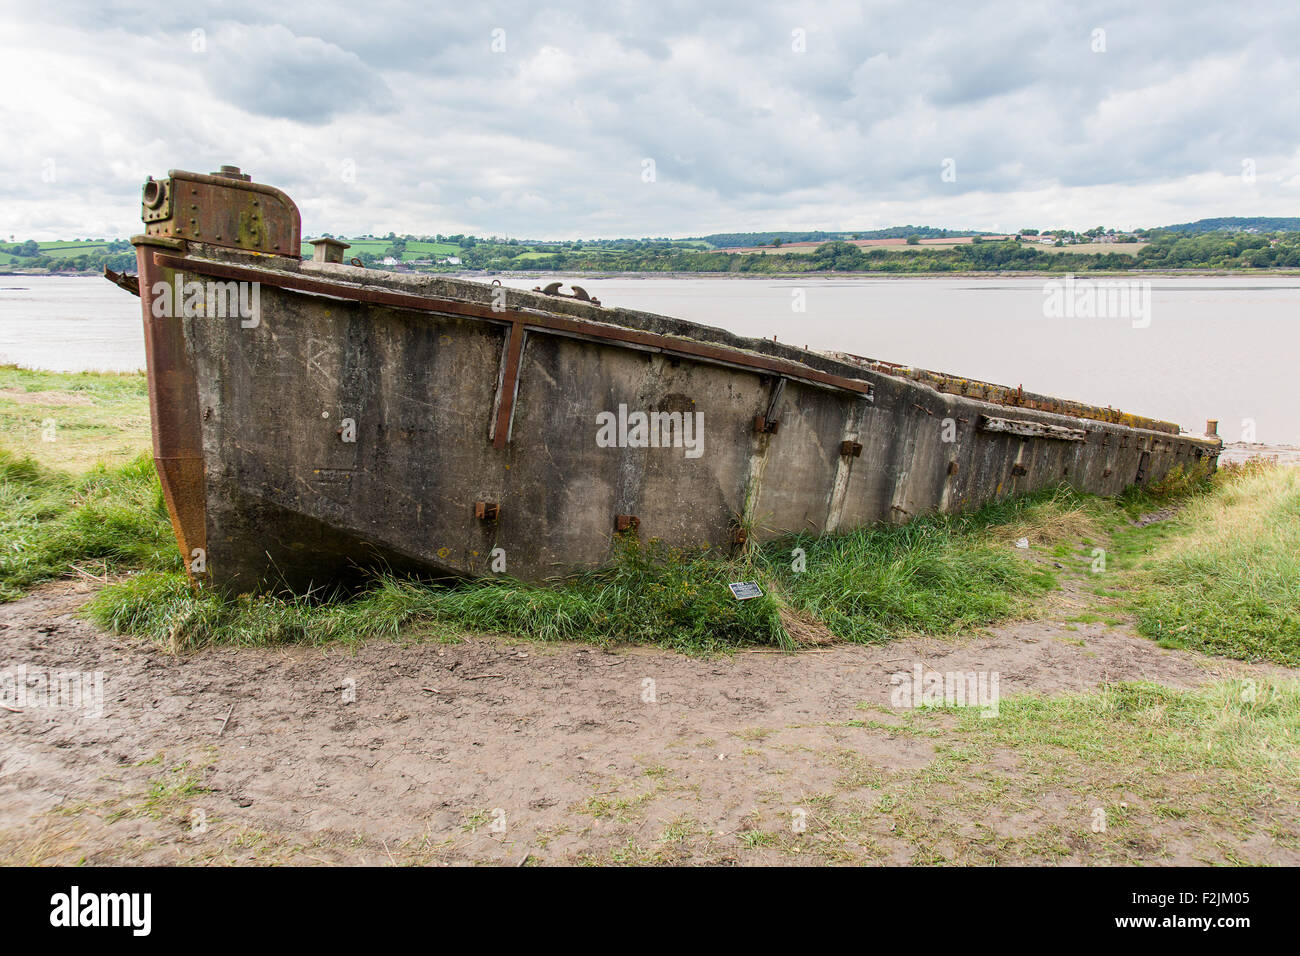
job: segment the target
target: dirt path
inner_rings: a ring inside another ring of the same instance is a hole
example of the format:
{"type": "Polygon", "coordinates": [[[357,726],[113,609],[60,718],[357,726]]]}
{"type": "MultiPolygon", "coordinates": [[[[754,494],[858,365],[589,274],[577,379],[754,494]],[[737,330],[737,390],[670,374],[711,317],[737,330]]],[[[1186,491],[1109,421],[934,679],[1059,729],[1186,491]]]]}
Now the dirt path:
{"type": "MultiPolygon", "coordinates": [[[[917,861],[917,842],[896,813],[857,814],[852,832],[833,820],[926,772],[946,742],[891,730],[889,714],[891,675],[913,669],[999,672],[1002,698],[1029,690],[1074,691],[1108,681],[1145,678],[1182,686],[1264,669],[1161,649],[1122,627],[1063,623],[1085,603],[1076,593],[1060,595],[1048,619],[1016,623],[968,641],[909,640],[882,646],[840,646],[793,655],[749,652],[702,661],[652,649],[598,649],[482,637],[459,643],[370,644],[360,648],[219,649],[176,657],[147,645],[101,633],[75,615],[90,591],[80,584],[55,586],[0,608],[0,666],[104,672],[104,716],[50,708],[0,711],[0,862],[289,862],[300,863],[656,861],[660,862],[917,861]],[[790,824],[801,811],[812,816],[805,832],[790,824]]],[[[1203,860],[1202,848],[1231,839],[1236,854],[1252,854],[1236,837],[1171,820],[1152,830],[1154,862],[1203,860]]],[[[1063,794],[1021,830],[1088,832],[1088,803],[1063,794]]],[[[1082,840],[1060,838],[1051,854],[1017,843],[1017,859],[1103,860],[1082,840]]],[[[1300,862],[1295,850],[1262,846],[1258,860],[1300,862]]],[[[1015,754],[993,762],[1014,773],[1015,754]]]]}

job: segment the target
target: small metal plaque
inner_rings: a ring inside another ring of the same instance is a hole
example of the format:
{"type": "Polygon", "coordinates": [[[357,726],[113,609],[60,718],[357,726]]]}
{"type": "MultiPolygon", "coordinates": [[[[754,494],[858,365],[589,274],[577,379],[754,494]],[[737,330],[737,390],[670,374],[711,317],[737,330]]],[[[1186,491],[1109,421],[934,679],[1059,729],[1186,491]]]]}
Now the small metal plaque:
{"type": "Polygon", "coordinates": [[[737,600],[746,600],[762,596],[763,593],[757,583],[751,582],[728,583],[729,588],[737,600]]]}

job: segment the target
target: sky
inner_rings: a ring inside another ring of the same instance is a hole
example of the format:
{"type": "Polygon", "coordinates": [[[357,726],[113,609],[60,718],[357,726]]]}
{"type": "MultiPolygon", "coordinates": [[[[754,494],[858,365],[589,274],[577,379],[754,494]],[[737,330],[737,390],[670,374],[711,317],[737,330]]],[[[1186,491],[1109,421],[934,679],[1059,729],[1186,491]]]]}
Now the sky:
{"type": "Polygon", "coordinates": [[[679,237],[749,230],[854,230],[908,224],[991,230],[1154,226],[1224,215],[1297,215],[1300,187],[1300,2],[882,2],[766,3],[756,0],[560,3],[221,2],[0,2],[0,238],[126,237],[139,231],[139,185],[174,168],[208,173],[226,162],[288,192],[301,207],[305,234],[469,234],[524,238],[679,237]]]}

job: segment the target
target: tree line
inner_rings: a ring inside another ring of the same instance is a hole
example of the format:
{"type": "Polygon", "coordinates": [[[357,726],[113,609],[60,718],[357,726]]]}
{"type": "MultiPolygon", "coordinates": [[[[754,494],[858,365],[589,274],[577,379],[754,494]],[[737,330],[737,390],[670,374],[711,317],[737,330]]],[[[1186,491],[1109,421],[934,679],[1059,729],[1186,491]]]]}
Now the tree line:
{"type": "MultiPolygon", "coordinates": [[[[1011,240],[981,240],[947,249],[919,246],[862,248],[841,239],[826,241],[809,253],[786,253],[780,247],[739,254],[693,247],[678,239],[606,240],[548,243],[466,237],[446,237],[459,245],[460,265],[417,267],[424,271],[682,272],[732,274],[769,274],[846,272],[917,273],[1024,271],[1060,272],[1199,269],[1236,270],[1300,268],[1300,232],[1272,233],[1205,233],[1192,235],[1152,230],[1134,255],[1116,252],[1059,251],[1056,247],[1011,240]]],[[[62,272],[100,272],[104,266],[120,271],[133,269],[136,256],[129,242],[120,239],[76,254],[50,255],[31,240],[0,248],[16,258],[7,267],[62,272]]],[[[378,266],[383,256],[365,253],[358,256],[366,266],[378,266]]],[[[384,254],[402,254],[406,242],[395,238],[384,254]]]]}
{"type": "Polygon", "coordinates": [[[84,252],[52,254],[33,240],[27,240],[22,243],[8,245],[0,244],[0,252],[7,253],[14,258],[6,265],[0,264],[0,269],[44,270],[53,273],[71,273],[100,272],[106,266],[117,271],[133,271],[136,261],[136,253],[128,240],[113,240],[101,245],[89,247],[84,252]]]}

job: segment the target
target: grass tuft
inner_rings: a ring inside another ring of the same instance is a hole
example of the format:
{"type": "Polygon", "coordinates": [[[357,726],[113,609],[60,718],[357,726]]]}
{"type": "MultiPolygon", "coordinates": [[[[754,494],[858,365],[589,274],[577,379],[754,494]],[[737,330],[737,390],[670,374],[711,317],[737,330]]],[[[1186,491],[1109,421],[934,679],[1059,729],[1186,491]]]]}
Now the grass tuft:
{"type": "Polygon", "coordinates": [[[653,644],[694,653],[706,653],[743,645],[791,646],[773,595],[737,603],[726,586],[732,565],[651,545],[642,548],[633,540],[625,543],[610,568],[571,578],[553,586],[502,579],[467,581],[448,586],[382,576],[359,595],[334,600],[262,595],[226,599],[211,591],[192,592],[182,574],[142,574],[102,590],[86,608],[94,621],[114,630],[144,635],[179,650],[215,644],[255,645],[302,643],[354,642],[435,628],[508,633],[545,641],[572,640],[603,644],[621,642],[653,644]]]}
{"type": "Polygon", "coordinates": [[[973,515],[923,518],[903,526],[867,528],[832,537],[795,537],[773,542],[732,560],[622,538],[609,567],[544,584],[501,578],[444,585],[380,575],[361,594],[329,600],[318,597],[250,596],[228,599],[209,591],[193,593],[180,573],[139,575],[103,590],[87,608],[101,626],[151,637],[177,650],[217,644],[250,645],[349,642],[429,631],[503,632],[539,640],[652,644],[697,654],[755,645],[792,649],[800,643],[821,643],[826,629],[843,640],[880,643],[907,633],[949,633],[983,625],[1023,610],[1029,597],[1055,585],[1050,573],[1019,558],[991,532],[1006,520],[1053,520],[1060,503],[1051,493],[1038,501],[1002,502],[973,515]],[[726,584],[756,579],[765,593],[757,599],[736,601],[726,584]],[[795,571],[789,558],[794,547],[806,550],[806,570],[795,571]]]}
{"type": "Polygon", "coordinates": [[[1180,689],[1145,681],[1114,683],[1089,692],[1051,695],[1039,693],[1016,695],[1001,701],[997,720],[985,720],[972,708],[943,710],[958,717],[963,731],[1027,754],[1036,751],[1044,764],[1053,765],[1080,759],[1095,770],[1109,768],[1118,773],[1135,766],[1140,757],[1159,763],[1162,775],[1187,773],[1205,776],[1212,787],[1215,773],[1245,774],[1261,785],[1287,773],[1300,755],[1300,681],[1271,679],[1222,680],[1199,688],[1180,689]]]}
{"type": "Polygon", "coordinates": [[[21,456],[37,454],[42,464],[76,474],[84,473],[102,461],[112,466],[125,464],[149,446],[150,429],[147,402],[147,380],[142,372],[119,373],[99,372],[61,373],[29,369],[9,364],[0,364],[0,447],[21,456]]]}
{"type": "Polygon", "coordinates": [[[993,532],[1011,511],[1026,519],[1034,506],[1023,501],[1009,508],[1004,503],[970,516],[924,516],[901,526],[874,526],[832,536],[801,535],[772,542],[760,549],[754,559],[769,579],[776,581],[783,597],[797,611],[823,622],[835,636],[848,641],[877,644],[903,635],[957,633],[1014,615],[1026,607],[1025,599],[1055,587],[1055,578],[1043,568],[1019,559],[993,532]]]}
{"type": "Polygon", "coordinates": [[[1165,646],[1191,649],[1244,660],[1266,660],[1293,667],[1300,666],[1300,469],[1257,465],[1216,477],[1217,492],[1191,500],[1176,518],[1178,534],[1165,540],[1146,569],[1137,607],[1139,629],[1165,646]]]}
{"type": "Polygon", "coordinates": [[[34,461],[0,451],[0,602],[15,599],[22,588],[72,572],[74,565],[95,565],[87,570],[174,569],[181,566],[152,461],[144,455],[116,468],[97,466],[79,478],[45,468],[34,461]]]}

